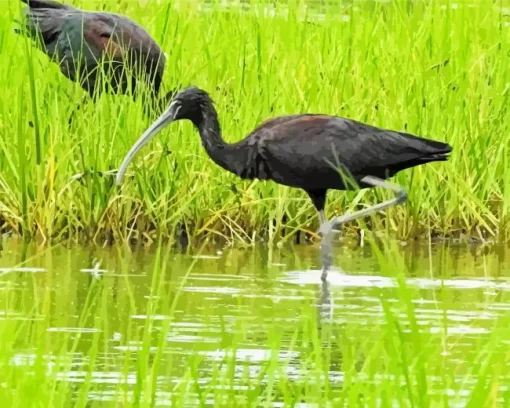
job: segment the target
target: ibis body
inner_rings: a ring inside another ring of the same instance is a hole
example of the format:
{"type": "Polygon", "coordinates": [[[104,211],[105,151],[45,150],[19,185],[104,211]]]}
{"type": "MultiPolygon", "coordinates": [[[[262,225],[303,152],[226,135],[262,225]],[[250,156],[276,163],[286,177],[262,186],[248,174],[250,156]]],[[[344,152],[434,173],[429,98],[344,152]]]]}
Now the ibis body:
{"type": "Polygon", "coordinates": [[[144,81],[154,95],[159,94],[166,60],[165,56],[160,47],[145,29],[125,16],[107,12],[86,11],[51,0],[21,0],[28,5],[24,10],[24,20],[17,32],[25,33],[34,40],[39,40],[43,51],[59,66],[62,74],[71,80],[76,82],[93,97],[99,96],[103,91],[126,94],[131,89],[136,99],[136,81],[144,81]]]}
{"type": "Polygon", "coordinates": [[[421,138],[408,133],[383,129],[353,120],[330,115],[306,113],[276,117],[260,124],[245,138],[235,143],[226,143],[223,138],[217,112],[212,100],[206,91],[195,87],[189,87],[176,94],[168,109],[149,127],[128,152],[117,174],[117,184],[120,184],[129,163],[137,152],[156,134],[173,121],[185,119],[190,120],[197,129],[206,152],[215,163],[243,179],[272,180],[283,185],[303,189],[310,197],[319,214],[322,235],[330,237],[333,226],[404,201],[407,196],[404,189],[384,181],[403,170],[435,161],[445,161],[452,149],[447,143],[421,138]],[[396,198],[328,222],[324,213],[327,190],[347,190],[357,188],[370,188],[378,186],[396,191],[396,198]]]}

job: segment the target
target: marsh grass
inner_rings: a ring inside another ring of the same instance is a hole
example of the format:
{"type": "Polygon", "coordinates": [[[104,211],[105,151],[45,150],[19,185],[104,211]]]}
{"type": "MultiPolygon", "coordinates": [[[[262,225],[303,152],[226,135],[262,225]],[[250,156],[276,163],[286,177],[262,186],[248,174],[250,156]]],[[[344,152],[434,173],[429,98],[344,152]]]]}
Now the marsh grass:
{"type": "MultiPolygon", "coordinates": [[[[453,153],[448,163],[435,163],[401,173],[394,180],[409,189],[409,200],[404,205],[346,226],[347,233],[370,221],[370,230],[390,234],[402,239],[432,235],[455,236],[466,233],[487,239],[507,240],[510,230],[509,115],[507,110],[509,94],[510,23],[499,3],[474,2],[453,4],[445,1],[372,3],[348,2],[317,10],[300,2],[279,2],[276,6],[252,2],[248,11],[235,2],[229,9],[214,1],[204,8],[201,2],[77,1],[69,3],[89,9],[102,9],[125,14],[143,25],[167,53],[164,89],[193,83],[209,91],[217,106],[226,141],[238,141],[264,119],[274,116],[308,111],[335,114],[444,141],[453,145],[453,153]]],[[[0,107],[0,212],[4,230],[51,241],[88,239],[98,243],[140,240],[149,244],[161,236],[173,240],[183,228],[190,237],[248,244],[262,238],[269,242],[293,239],[299,231],[313,238],[319,223],[306,193],[267,182],[243,181],[217,167],[207,156],[191,123],[176,123],[143,150],[129,168],[125,183],[119,191],[107,171],[116,169],[133,142],[149,124],[140,101],[134,102],[128,97],[105,95],[76,112],[71,130],[66,120],[85,93],[61,75],[56,65],[11,30],[21,2],[10,0],[0,19],[0,86],[3,102],[0,107]]],[[[389,197],[382,191],[329,192],[328,215],[339,214],[389,197]]]]}

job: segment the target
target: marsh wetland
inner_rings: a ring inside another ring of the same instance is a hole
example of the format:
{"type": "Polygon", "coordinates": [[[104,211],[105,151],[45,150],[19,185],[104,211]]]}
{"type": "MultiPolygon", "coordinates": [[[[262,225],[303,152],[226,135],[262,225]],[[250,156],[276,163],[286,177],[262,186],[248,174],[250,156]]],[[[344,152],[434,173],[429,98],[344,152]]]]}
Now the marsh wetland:
{"type": "MultiPolygon", "coordinates": [[[[172,124],[131,164],[122,187],[114,186],[115,172],[129,148],[149,123],[138,100],[107,94],[76,112],[71,126],[68,118],[84,91],[61,75],[57,66],[11,29],[22,3],[9,0],[0,16],[0,226],[0,402],[9,407],[333,407],[510,407],[510,130],[510,2],[405,1],[271,2],[245,1],[67,1],[74,6],[125,14],[145,27],[167,54],[164,87],[194,84],[208,90],[215,101],[227,142],[237,141],[262,120],[282,114],[313,112],[334,114],[447,142],[454,148],[449,161],[403,172],[393,179],[410,193],[405,204],[344,225],[335,240],[334,268],[322,283],[317,214],[304,192],[268,182],[243,181],[217,167],[208,157],[190,123],[172,124]]],[[[326,214],[341,215],[389,197],[377,189],[330,193],[326,214]]]]}

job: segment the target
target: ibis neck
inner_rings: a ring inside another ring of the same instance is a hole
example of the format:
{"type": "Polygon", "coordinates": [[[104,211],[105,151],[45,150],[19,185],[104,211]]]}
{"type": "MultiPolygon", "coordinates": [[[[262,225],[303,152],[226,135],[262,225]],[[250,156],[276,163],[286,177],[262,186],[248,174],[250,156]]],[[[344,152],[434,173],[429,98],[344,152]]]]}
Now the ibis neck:
{"type": "Polygon", "coordinates": [[[203,146],[208,154],[215,163],[227,170],[233,171],[231,168],[232,165],[230,156],[234,149],[233,145],[226,143],[223,139],[221,133],[221,128],[219,122],[217,112],[214,110],[202,112],[201,119],[198,123],[195,123],[200,135],[203,146]]]}

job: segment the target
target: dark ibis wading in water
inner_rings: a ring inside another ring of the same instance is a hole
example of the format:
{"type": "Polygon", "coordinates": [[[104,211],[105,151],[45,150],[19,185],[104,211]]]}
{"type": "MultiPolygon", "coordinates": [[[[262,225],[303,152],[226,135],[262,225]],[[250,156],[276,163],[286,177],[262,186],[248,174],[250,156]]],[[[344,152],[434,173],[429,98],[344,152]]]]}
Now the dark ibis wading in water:
{"type": "MultiPolygon", "coordinates": [[[[160,108],[154,103],[159,95],[166,59],[158,44],[153,40],[146,30],[125,16],[106,12],[86,11],[51,0],[20,0],[28,5],[24,10],[24,20],[21,28],[15,30],[19,33],[26,33],[31,39],[40,40],[43,51],[59,66],[62,73],[68,78],[75,81],[95,99],[105,90],[112,93],[126,93],[131,89],[136,100],[136,81],[143,81],[149,88],[151,99],[147,105],[144,100],[144,107],[160,108]]],[[[161,108],[166,107],[175,93],[173,88],[162,101],[161,108]]]]}
{"type": "Polygon", "coordinates": [[[244,179],[272,180],[283,185],[300,188],[307,192],[319,214],[324,262],[322,277],[324,281],[332,259],[331,239],[334,226],[366,215],[406,200],[408,193],[402,188],[384,180],[402,170],[430,162],[447,160],[452,147],[445,143],[421,138],[405,133],[381,129],[349,119],[321,114],[300,114],[276,117],[261,124],[245,138],[237,143],[229,144],[223,140],[216,110],[208,93],[196,87],[190,87],[177,93],[167,110],[146,130],[126,155],[117,174],[116,182],[119,186],[129,163],[137,152],[154,136],[172,121],[189,119],[197,129],[207,153],[216,164],[244,179]],[[346,190],[356,188],[356,184],[361,188],[382,187],[395,191],[396,197],[368,208],[328,221],[324,214],[327,189],[346,190]],[[340,174],[347,174],[347,179],[340,174]]]}

